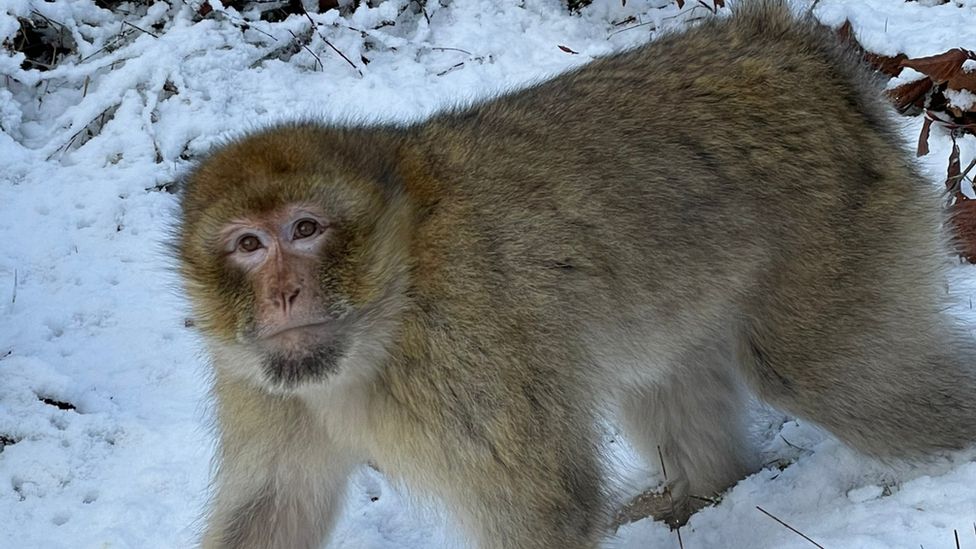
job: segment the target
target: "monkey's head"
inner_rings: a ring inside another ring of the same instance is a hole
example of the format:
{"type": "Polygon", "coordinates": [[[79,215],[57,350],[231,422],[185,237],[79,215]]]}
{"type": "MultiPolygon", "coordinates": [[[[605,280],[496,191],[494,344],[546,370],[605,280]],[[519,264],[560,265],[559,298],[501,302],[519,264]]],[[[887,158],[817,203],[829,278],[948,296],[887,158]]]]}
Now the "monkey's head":
{"type": "Polygon", "coordinates": [[[365,348],[381,347],[401,303],[407,269],[407,207],[390,168],[395,145],[380,132],[337,131],[311,125],[293,125],[268,130],[226,145],[204,160],[187,178],[181,205],[183,213],[177,241],[183,279],[193,306],[196,325],[212,344],[237,357],[229,366],[275,390],[288,390],[324,381],[343,367],[347,358],[365,348]]]}

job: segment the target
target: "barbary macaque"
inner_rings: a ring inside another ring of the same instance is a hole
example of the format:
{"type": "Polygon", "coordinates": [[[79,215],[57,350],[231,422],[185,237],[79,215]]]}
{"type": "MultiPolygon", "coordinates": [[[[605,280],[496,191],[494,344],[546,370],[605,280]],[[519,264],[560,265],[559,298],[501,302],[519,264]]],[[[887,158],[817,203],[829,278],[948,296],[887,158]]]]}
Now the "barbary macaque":
{"type": "Polygon", "coordinates": [[[606,535],[612,519],[601,451],[606,422],[617,421],[650,463],[665,462],[677,523],[694,507],[691,497],[717,494],[759,466],[742,430],[748,394],[824,427],[844,442],[870,455],[906,460],[965,446],[976,437],[975,348],[945,314],[944,272],[949,260],[940,196],[918,173],[889,119],[871,75],[827,30],[771,1],[744,2],[738,13],[597,61],[539,84],[415,123],[345,127],[308,122],[284,124],[235,140],[202,161],[186,178],[178,245],[187,292],[214,365],[217,428],[220,440],[215,497],[204,534],[204,548],[314,548],[328,540],[350,471],[368,460],[407,488],[442,500],[477,548],[592,548],[606,535]]]}

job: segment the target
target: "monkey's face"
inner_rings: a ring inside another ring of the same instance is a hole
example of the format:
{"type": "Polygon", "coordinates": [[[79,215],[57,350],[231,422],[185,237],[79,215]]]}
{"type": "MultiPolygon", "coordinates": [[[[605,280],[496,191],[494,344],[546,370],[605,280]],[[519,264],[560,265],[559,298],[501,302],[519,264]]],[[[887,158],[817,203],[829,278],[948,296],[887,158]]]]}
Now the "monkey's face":
{"type": "Polygon", "coordinates": [[[393,209],[380,184],[355,169],[341,167],[341,159],[323,163],[322,158],[302,154],[302,147],[264,142],[261,161],[254,161],[255,137],[221,150],[201,165],[189,179],[184,197],[180,244],[182,267],[197,326],[214,344],[232,350],[239,359],[229,366],[275,390],[289,390],[325,381],[342,368],[351,352],[381,335],[374,333],[390,313],[391,292],[402,269],[392,252],[398,233],[393,209]]]}
{"type": "Polygon", "coordinates": [[[316,205],[297,203],[231,220],[222,226],[216,240],[228,280],[236,279],[239,286],[235,291],[239,299],[246,296],[246,307],[241,312],[236,339],[251,346],[263,356],[264,376],[274,384],[288,386],[321,378],[335,370],[344,344],[343,325],[350,321],[346,298],[329,291],[329,272],[322,272],[322,266],[336,252],[323,253],[338,236],[330,216],[316,205]]]}

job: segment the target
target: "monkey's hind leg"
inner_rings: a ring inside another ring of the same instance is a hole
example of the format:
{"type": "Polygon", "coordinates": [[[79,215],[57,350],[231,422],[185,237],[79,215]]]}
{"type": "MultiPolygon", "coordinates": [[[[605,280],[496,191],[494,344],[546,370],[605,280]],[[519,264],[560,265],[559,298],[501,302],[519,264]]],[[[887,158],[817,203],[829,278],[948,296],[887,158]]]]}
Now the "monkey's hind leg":
{"type": "Polygon", "coordinates": [[[656,519],[665,521],[673,527],[683,525],[693,513],[730,486],[757,468],[758,461],[748,441],[745,424],[748,397],[726,350],[716,345],[704,345],[685,356],[676,370],[662,382],[644,387],[628,395],[622,402],[621,417],[624,428],[636,449],[649,464],[663,467],[667,492],[657,499],[645,493],[631,502],[618,517],[618,523],[639,518],[634,514],[643,509],[656,519]]]}

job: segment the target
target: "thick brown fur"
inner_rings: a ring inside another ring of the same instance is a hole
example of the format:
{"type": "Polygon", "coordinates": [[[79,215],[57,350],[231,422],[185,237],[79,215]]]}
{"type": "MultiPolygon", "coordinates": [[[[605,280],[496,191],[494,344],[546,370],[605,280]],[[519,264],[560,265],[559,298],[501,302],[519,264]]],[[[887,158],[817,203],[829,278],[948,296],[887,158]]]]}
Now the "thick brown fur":
{"type": "Polygon", "coordinates": [[[368,459],[410,488],[441,498],[481,548],[593,548],[610,524],[598,446],[600,419],[615,409],[637,445],[653,463],[662,447],[679,513],[688,511],[688,496],[718,493],[757,466],[742,436],[742,411],[747,387],[773,405],[820,424],[854,447],[879,457],[908,458],[965,446],[976,437],[976,380],[968,363],[975,354],[942,312],[947,251],[939,196],[917,173],[889,121],[870,77],[823,27],[793,16],[779,2],[748,2],[736,14],[593,63],[535,86],[408,126],[341,128],[309,123],[280,126],[240,139],[218,150],[188,177],[179,245],[188,292],[215,363],[220,453],[216,499],[204,540],[205,548],[316,547],[328,534],[348,471],[368,459]],[[264,382],[244,332],[255,301],[246,281],[224,266],[211,236],[235,216],[274,209],[296,201],[313,201],[332,213],[334,245],[323,256],[318,279],[329,308],[352,319],[345,353],[331,377],[284,389],[264,382]]]}

